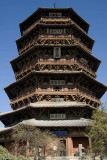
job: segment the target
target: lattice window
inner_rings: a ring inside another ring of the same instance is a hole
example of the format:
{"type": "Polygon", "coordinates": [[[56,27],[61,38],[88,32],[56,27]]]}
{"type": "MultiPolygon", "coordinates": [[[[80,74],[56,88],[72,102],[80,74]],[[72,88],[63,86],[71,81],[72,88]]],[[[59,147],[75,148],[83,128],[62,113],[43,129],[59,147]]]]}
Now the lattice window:
{"type": "Polygon", "coordinates": [[[53,58],[61,58],[61,48],[59,47],[54,47],[53,50],[53,58]]]}

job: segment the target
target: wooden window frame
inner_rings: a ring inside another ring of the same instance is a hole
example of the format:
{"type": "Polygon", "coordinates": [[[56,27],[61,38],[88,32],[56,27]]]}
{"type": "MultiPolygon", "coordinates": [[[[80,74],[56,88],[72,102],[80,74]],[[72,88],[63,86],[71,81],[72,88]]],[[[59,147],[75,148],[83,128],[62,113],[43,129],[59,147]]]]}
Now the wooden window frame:
{"type": "Polygon", "coordinates": [[[54,47],[53,50],[53,58],[56,59],[60,59],[61,57],[61,48],[59,47],[54,47]],[[56,52],[57,49],[57,54],[56,52]]]}

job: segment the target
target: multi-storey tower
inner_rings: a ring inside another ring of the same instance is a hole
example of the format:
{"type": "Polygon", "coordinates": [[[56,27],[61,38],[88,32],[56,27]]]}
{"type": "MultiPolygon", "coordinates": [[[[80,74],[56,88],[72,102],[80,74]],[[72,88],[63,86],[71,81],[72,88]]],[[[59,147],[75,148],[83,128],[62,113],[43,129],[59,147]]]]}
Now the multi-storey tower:
{"type": "MultiPolygon", "coordinates": [[[[17,124],[17,125],[21,123],[32,125],[42,128],[48,128],[51,132],[51,134],[56,134],[61,141],[62,139],[66,146],[66,155],[69,156],[74,155],[78,149],[79,144],[82,144],[82,149],[86,149],[89,145],[89,140],[84,134],[85,128],[91,120],[92,111],[99,107],[101,103],[100,100],[107,88],[102,84],[96,80],[96,72],[99,66],[100,62],[97,58],[92,55],[92,49],[94,42],[94,40],[88,36],[89,24],[85,21],[71,8],[38,8],[33,14],[20,24],[21,38],[16,40],[19,56],[10,62],[15,73],[16,81],[10,85],[5,88],[5,90],[11,102],[10,104],[13,110],[13,111],[6,113],[0,114],[0,120],[4,123],[5,127],[0,129],[0,132],[3,136],[7,133],[17,124]]],[[[9,149],[9,144],[12,142],[5,142],[5,147],[9,149]]],[[[4,144],[4,141],[0,143],[4,144]]]]}

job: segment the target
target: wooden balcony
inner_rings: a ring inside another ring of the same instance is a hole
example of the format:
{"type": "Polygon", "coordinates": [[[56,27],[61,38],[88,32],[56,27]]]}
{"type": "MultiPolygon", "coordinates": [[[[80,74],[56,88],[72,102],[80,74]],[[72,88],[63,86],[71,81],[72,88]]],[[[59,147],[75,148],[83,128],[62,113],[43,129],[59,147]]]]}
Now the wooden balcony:
{"type": "MultiPolygon", "coordinates": [[[[90,49],[83,43],[77,38],[73,35],[41,35],[40,34],[39,39],[44,40],[46,39],[49,40],[47,39],[51,40],[55,39],[55,40],[60,39],[64,40],[62,39],[68,40],[68,45],[69,44],[73,44],[69,42],[69,40],[72,40],[74,44],[78,44],[79,45],[84,49],[91,54],[91,49],[90,49]]],[[[61,44],[60,43],[60,45],[61,45],[61,44]]]]}
{"type": "Polygon", "coordinates": [[[78,98],[79,103],[81,101],[82,103],[82,101],[91,105],[92,105],[91,103],[93,102],[94,104],[97,103],[97,105],[100,105],[101,103],[99,99],[90,94],[89,94],[82,90],[76,88],[72,89],[72,91],[51,91],[53,90],[47,91],[40,91],[36,89],[30,91],[25,94],[22,95],[17,97],[18,98],[12,99],[10,104],[11,106],[20,102],[22,102],[23,103],[26,98],[30,104],[30,99],[34,97],[35,96],[39,97],[38,98],[38,102],[39,100],[40,102],[42,97],[47,95],[51,96],[55,95],[56,96],[70,96],[72,97],[74,101],[76,101],[75,98],[76,95],[78,98]]]}
{"type": "Polygon", "coordinates": [[[64,24],[73,24],[80,30],[86,34],[86,32],[72,20],[71,19],[66,17],[65,19],[65,17],[59,18],[51,18],[47,17],[49,18],[41,18],[37,21],[34,23],[24,31],[22,35],[24,35],[33,29],[34,29],[37,24],[49,24],[49,25],[53,24],[58,25],[59,23],[63,25],[64,24]]]}
{"type": "Polygon", "coordinates": [[[45,44],[49,45],[53,45],[57,44],[55,45],[61,45],[59,46],[64,45],[71,45],[76,44],[74,45],[78,44],[79,45],[84,49],[91,54],[91,49],[90,49],[83,43],[79,41],[81,40],[77,39],[74,35],[42,35],[35,37],[35,38],[27,43],[23,48],[19,49],[19,54],[21,54],[25,52],[25,51],[29,49],[36,44],[40,44],[44,45],[45,44]],[[64,44],[60,42],[59,44],[58,40],[62,40],[62,42],[65,40],[64,44]],[[52,40],[56,41],[57,42],[52,42],[52,40]],[[48,44],[47,40],[50,41],[48,44]]]}
{"type": "Polygon", "coordinates": [[[37,43],[37,39],[40,37],[38,36],[36,37],[32,40],[27,43],[23,48],[19,49],[19,55],[23,53],[24,52],[29,49],[37,43]]]}
{"type": "MultiPolygon", "coordinates": [[[[17,78],[21,76],[24,77],[22,76],[26,74],[31,71],[32,71],[32,68],[33,70],[36,66],[40,66],[42,67],[38,70],[44,70],[43,66],[49,65],[50,66],[49,71],[53,71],[54,73],[54,70],[51,70],[51,67],[52,65],[57,66],[55,65],[60,66],[58,65],[65,66],[63,65],[67,66],[71,66],[75,65],[80,66],[78,67],[82,69],[80,70],[83,70],[91,76],[95,78],[96,77],[96,73],[94,71],[84,64],[81,64],[83,63],[79,61],[74,59],[68,59],[70,60],[65,59],[61,59],[57,61],[53,59],[47,59],[43,60],[45,59],[41,59],[39,60],[35,60],[31,62],[31,63],[24,66],[20,71],[15,73],[16,80],[17,79],[19,79],[17,78]]],[[[62,71],[64,71],[68,70],[66,69],[64,70],[62,71]]],[[[71,70],[72,72],[72,69],[71,70]]]]}

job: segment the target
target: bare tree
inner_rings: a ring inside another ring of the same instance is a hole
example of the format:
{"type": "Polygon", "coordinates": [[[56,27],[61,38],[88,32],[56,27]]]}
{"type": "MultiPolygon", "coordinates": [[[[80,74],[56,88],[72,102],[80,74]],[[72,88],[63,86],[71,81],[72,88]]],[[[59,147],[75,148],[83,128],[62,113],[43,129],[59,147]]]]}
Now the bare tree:
{"type": "Polygon", "coordinates": [[[13,140],[13,145],[15,149],[14,148],[14,153],[17,153],[17,157],[19,153],[20,154],[25,155],[27,157],[34,157],[34,159],[44,160],[49,156],[53,157],[59,155],[61,151],[62,153],[64,150],[64,146],[59,140],[59,139],[54,136],[51,136],[50,131],[45,129],[46,130],[41,130],[33,126],[25,125],[20,125],[13,129],[11,136],[13,140]]]}

